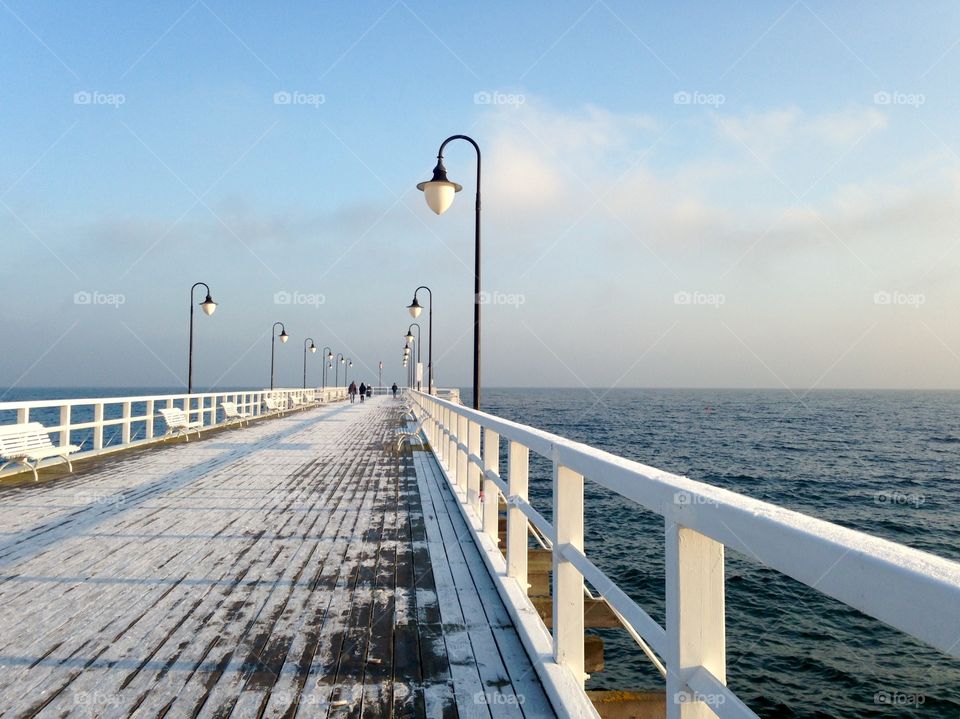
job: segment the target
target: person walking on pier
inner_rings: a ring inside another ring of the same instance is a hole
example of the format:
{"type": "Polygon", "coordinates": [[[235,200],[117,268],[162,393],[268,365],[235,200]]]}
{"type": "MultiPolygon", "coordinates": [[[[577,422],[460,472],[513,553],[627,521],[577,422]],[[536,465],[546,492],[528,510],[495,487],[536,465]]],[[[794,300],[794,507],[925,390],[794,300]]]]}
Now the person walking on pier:
{"type": "Polygon", "coordinates": [[[356,397],[357,389],[355,382],[351,382],[348,389],[348,392],[350,396],[350,403],[354,403],[356,397]]]}
{"type": "Polygon", "coordinates": [[[359,389],[359,394],[361,403],[365,402],[365,398],[367,393],[367,388],[365,383],[361,382],[359,389]]]}
{"type": "Polygon", "coordinates": [[[398,390],[398,385],[394,382],[392,386],[392,392],[394,399],[396,399],[398,390]]]}

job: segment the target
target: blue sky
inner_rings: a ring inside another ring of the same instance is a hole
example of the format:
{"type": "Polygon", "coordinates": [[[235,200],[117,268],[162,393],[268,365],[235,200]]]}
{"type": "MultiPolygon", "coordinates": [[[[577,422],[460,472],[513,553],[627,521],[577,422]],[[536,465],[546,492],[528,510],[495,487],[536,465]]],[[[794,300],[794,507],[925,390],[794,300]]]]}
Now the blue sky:
{"type": "Polygon", "coordinates": [[[429,176],[439,142],[452,133],[470,133],[484,150],[484,284],[494,301],[485,310],[485,382],[490,385],[625,386],[960,387],[960,329],[956,328],[960,168],[955,79],[960,61],[960,9],[953,3],[784,2],[645,4],[612,1],[539,3],[404,2],[241,4],[205,0],[149,4],[4,2],[0,4],[0,229],[3,243],[0,385],[175,386],[185,382],[187,290],[194,281],[208,281],[220,306],[213,318],[198,317],[195,385],[262,385],[268,380],[270,324],[282,319],[294,340],[278,354],[278,384],[298,384],[305,336],[353,356],[361,378],[372,379],[382,358],[386,381],[396,379],[412,288],[426,283],[435,289],[436,378],[443,386],[469,383],[474,159],[465,143],[450,145],[446,166],[465,189],[448,214],[433,217],[413,185],[429,176]],[[323,303],[278,306],[274,297],[283,292],[322,296],[323,303]],[[77,292],[103,300],[77,305],[77,292]]]}

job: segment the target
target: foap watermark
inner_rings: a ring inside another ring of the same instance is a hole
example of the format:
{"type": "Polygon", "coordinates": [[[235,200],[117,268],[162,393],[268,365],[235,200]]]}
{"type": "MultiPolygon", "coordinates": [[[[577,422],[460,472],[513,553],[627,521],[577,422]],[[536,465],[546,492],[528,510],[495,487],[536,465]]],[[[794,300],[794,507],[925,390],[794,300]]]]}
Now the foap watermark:
{"type": "Polygon", "coordinates": [[[726,302],[725,295],[718,293],[710,293],[698,291],[679,291],[673,294],[674,304],[679,305],[706,306],[712,307],[717,309],[726,302]]]}
{"type": "Polygon", "coordinates": [[[504,105],[518,107],[525,103],[525,95],[516,93],[506,93],[498,91],[479,91],[474,93],[473,100],[475,105],[504,105]]]}
{"type": "Polygon", "coordinates": [[[707,93],[699,91],[692,91],[682,90],[674,93],[673,98],[674,105],[692,105],[713,107],[717,108],[725,104],[725,95],[718,93],[707,93]]]}
{"type": "MultiPolygon", "coordinates": [[[[116,694],[97,691],[80,691],[73,694],[73,700],[76,705],[88,708],[101,708],[119,706],[119,698],[116,694]]],[[[97,711],[92,715],[97,716],[101,712],[97,711]]]]}
{"type": "Polygon", "coordinates": [[[525,695],[521,694],[491,692],[476,692],[473,698],[475,704],[491,706],[523,706],[525,703],[525,695]]]}
{"type": "Polygon", "coordinates": [[[923,505],[926,501],[926,497],[922,493],[893,491],[886,491],[882,490],[875,493],[874,498],[874,502],[879,505],[904,506],[911,506],[916,509],[923,505]]]}
{"type": "Polygon", "coordinates": [[[723,694],[708,694],[692,691],[681,692],[674,693],[673,699],[675,704],[684,704],[689,703],[702,702],[711,707],[718,707],[724,704],[727,697],[723,694]]]}
{"type": "Polygon", "coordinates": [[[101,505],[122,507],[126,501],[123,496],[114,494],[105,494],[82,492],[74,493],[74,505],[101,505]]]}
{"type": "Polygon", "coordinates": [[[926,698],[924,694],[913,692],[889,691],[879,691],[874,696],[874,704],[892,706],[921,706],[925,704],[926,698]]]}
{"type": "Polygon", "coordinates": [[[482,291],[477,295],[478,303],[482,305],[499,305],[512,306],[518,308],[527,302],[524,294],[495,291],[491,292],[482,291]]]}
{"type": "Polygon", "coordinates": [[[109,306],[117,309],[126,303],[125,295],[120,293],[108,293],[97,291],[79,291],[74,293],[73,298],[74,305],[89,306],[109,306]]]}
{"type": "Polygon", "coordinates": [[[318,307],[325,304],[325,295],[318,293],[308,293],[297,291],[278,291],[274,293],[273,301],[277,305],[298,305],[318,307]]]}
{"type": "Polygon", "coordinates": [[[925,95],[918,93],[907,93],[896,91],[879,91],[874,93],[873,98],[874,104],[882,106],[908,106],[918,108],[925,103],[925,95]]]}
{"type": "Polygon", "coordinates": [[[76,105],[84,105],[107,106],[118,108],[126,103],[125,95],[120,93],[107,93],[99,91],[92,91],[82,90],[74,92],[73,97],[73,103],[76,105]]]}
{"type": "Polygon", "coordinates": [[[892,290],[881,290],[874,293],[873,298],[874,304],[884,306],[901,306],[919,309],[926,301],[925,295],[921,293],[914,293],[892,290]]]}
{"type": "Polygon", "coordinates": [[[711,505],[715,506],[718,504],[716,500],[698,494],[694,494],[686,491],[679,491],[674,493],[673,498],[673,503],[680,506],[695,505],[711,505]]]}
{"type": "Polygon", "coordinates": [[[276,105],[284,105],[305,106],[312,107],[316,109],[326,103],[326,96],[321,93],[309,93],[295,90],[291,91],[282,90],[278,91],[273,94],[273,103],[276,105]]]}

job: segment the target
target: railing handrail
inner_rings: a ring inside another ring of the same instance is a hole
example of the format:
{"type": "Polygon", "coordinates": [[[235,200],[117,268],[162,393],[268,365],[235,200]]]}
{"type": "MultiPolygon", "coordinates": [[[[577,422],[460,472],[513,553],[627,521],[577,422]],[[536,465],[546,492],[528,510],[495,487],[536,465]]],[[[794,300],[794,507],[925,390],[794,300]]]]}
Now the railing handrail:
{"type": "Polygon", "coordinates": [[[308,387],[306,388],[259,388],[231,389],[211,392],[175,393],[142,395],[90,397],[76,398],[57,398],[33,400],[10,400],[0,402],[0,411],[24,408],[39,408],[52,406],[77,405],[90,405],[100,403],[140,402],[154,400],[219,397],[240,394],[300,393],[339,389],[345,391],[345,387],[308,387]]]}
{"type": "MultiPolygon", "coordinates": [[[[422,410],[434,403],[440,457],[458,456],[451,473],[459,483],[472,467],[495,488],[506,486],[497,471],[483,465],[478,441],[470,442],[463,430],[474,423],[481,430],[495,432],[497,442],[503,439],[516,443],[553,462],[556,493],[558,468],[579,475],[665,518],[669,538],[672,531],[689,530],[718,545],[721,568],[719,587],[707,585],[708,592],[719,592],[719,616],[723,616],[722,548],[726,546],[956,657],[960,657],[960,563],[636,462],[567,438],[422,393],[412,393],[422,410]],[[467,421],[445,423],[445,411],[467,421]]],[[[675,642],[668,647],[669,632],[659,625],[588,559],[586,551],[562,540],[554,546],[554,561],[568,562],[576,568],[647,643],[663,656],[677,651],[675,642]]],[[[744,705],[725,686],[725,669],[719,677],[702,665],[678,662],[685,669],[680,682],[668,675],[668,685],[696,694],[703,687],[720,687],[727,702],[723,707],[711,707],[720,715],[741,715],[744,705]]],[[[556,535],[556,515],[551,525],[524,498],[505,495],[506,501],[548,534],[556,535]]],[[[690,611],[681,607],[670,607],[671,580],[677,602],[682,581],[697,583],[696,572],[686,576],[681,569],[668,574],[668,630],[672,612],[690,611]]],[[[681,561],[681,537],[669,550],[675,563],[681,561]]],[[[683,707],[668,707],[670,716],[681,716],[683,707]]],[[[710,640],[722,643],[722,631],[710,640]]],[[[583,511],[581,489],[580,524],[583,511]]]]}

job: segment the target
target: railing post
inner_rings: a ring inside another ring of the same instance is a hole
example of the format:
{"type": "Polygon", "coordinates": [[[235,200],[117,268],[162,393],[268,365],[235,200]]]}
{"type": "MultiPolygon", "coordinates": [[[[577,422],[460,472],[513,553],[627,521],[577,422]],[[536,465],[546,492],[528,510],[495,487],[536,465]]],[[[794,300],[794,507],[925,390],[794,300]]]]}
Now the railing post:
{"type": "Polygon", "coordinates": [[[480,511],[479,501],[481,489],[481,468],[474,462],[469,460],[469,455],[473,455],[479,458],[481,450],[481,426],[478,422],[468,421],[467,439],[468,449],[467,472],[467,504],[479,515],[480,511]]]}
{"type": "MultiPolygon", "coordinates": [[[[525,595],[528,590],[528,534],[527,519],[521,509],[508,503],[507,519],[506,551],[508,576],[514,577],[525,595]]],[[[529,449],[525,446],[510,440],[508,451],[508,493],[510,498],[528,500],[529,449]]]]}
{"type": "Polygon", "coordinates": [[[499,475],[499,434],[488,428],[485,428],[483,438],[483,453],[484,475],[482,479],[483,491],[481,504],[484,530],[496,546],[499,541],[499,491],[495,482],[486,477],[486,471],[492,471],[499,475]]]}
{"type": "Polygon", "coordinates": [[[99,450],[103,448],[103,443],[104,429],[103,425],[104,415],[104,402],[99,402],[94,405],[94,419],[95,425],[93,428],[93,450],[99,450]]]}
{"type": "Polygon", "coordinates": [[[70,444],[71,405],[65,404],[60,406],[60,421],[61,429],[59,433],[59,446],[63,447],[70,444]]]}
{"type": "Polygon", "coordinates": [[[123,420],[122,427],[122,438],[121,442],[125,445],[130,443],[131,439],[131,418],[132,402],[127,401],[122,404],[122,416],[123,420]]]}
{"type": "Polygon", "coordinates": [[[561,551],[568,546],[583,551],[583,476],[559,464],[555,458],[553,472],[553,518],[556,534],[552,555],[553,585],[553,635],[554,657],[557,663],[568,667],[578,681],[585,682],[584,663],[584,584],[582,576],[575,566],[563,557],[561,551]]]}
{"type": "Polygon", "coordinates": [[[710,707],[723,698],[693,696],[686,689],[687,678],[702,666],[722,683],[726,684],[725,638],[724,545],[712,539],[668,520],[666,524],[666,606],[667,664],[666,691],[667,715],[669,719],[705,719],[714,715],[710,707]]]}
{"type": "Polygon", "coordinates": [[[436,438],[434,446],[438,454],[438,458],[441,465],[447,467],[446,457],[448,449],[445,432],[445,428],[446,408],[437,406],[437,421],[436,438]]]}
{"type": "Polygon", "coordinates": [[[457,459],[458,453],[456,443],[456,435],[458,427],[458,415],[452,409],[448,409],[448,415],[447,426],[449,427],[448,440],[447,467],[452,483],[456,485],[457,477],[456,473],[457,469],[457,459]]]}
{"type": "Polygon", "coordinates": [[[456,480],[457,486],[463,493],[464,498],[467,499],[467,454],[466,450],[460,448],[460,445],[466,445],[467,441],[468,427],[469,421],[465,416],[457,414],[457,429],[456,480]]]}
{"type": "Polygon", "coordinates": [[[145,413],[146,418],[145,437],[147,439],[152,439],[154,436],[154,400],[149,398],[146,402],[145,413]]]}
{"type": "Polygon", "coordinates": [[[17,424],[24,424],[29,422],[29,407],[21,407],[17,409],[17,424]]]}

